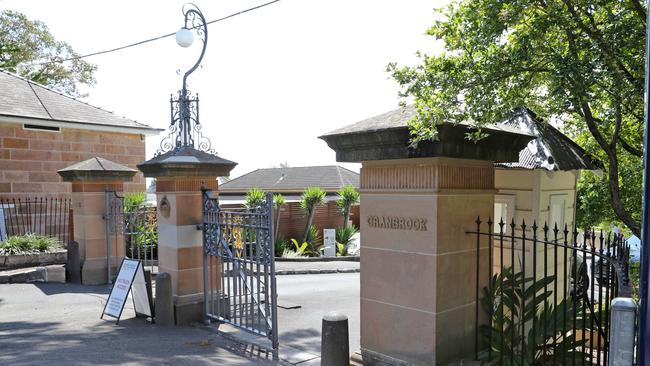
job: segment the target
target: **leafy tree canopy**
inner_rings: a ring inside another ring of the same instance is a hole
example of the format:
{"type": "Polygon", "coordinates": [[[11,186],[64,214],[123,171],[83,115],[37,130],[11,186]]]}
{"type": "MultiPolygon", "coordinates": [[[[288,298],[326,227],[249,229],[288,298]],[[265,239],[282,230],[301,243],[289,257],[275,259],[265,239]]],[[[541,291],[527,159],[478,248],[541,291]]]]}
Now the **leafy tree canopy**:
{"type": "Polygon", "coordinates": [[[463,0],[437,11],[437,19],[427,33],[443,43],[445,51],[437,55],[420,54],[420,65],[406,67],[390,64],[388,69],[402,87],[401,96],[412,99],[419,114],[410,122],[414,142],[437,138],[436,125],[445,122],[471,122],[479,129],[468,136],[475,139],[482,136],[480,127],[506,118],[516,106],[528,106],[546,121],[554,121],[575,137],[603,163],[608,203],[616,217],[639,234],[640,193],[623,173],[640,168],[641,145],[643,130],[644,67],[646,7],[637,0],[600,1],[574,0],[463,0]]]}
{"type": "Polygon", "coordinates": [[[55,39],[43,22],[30,20],[23,14],[9,10],[0,11],[0,68],[19,75],[33,81],[47,86],[60,92],[73,96],[80,96],[77,84],[93,85],[95,81],[93,76],[96,66],[81,59],[76,59],[62,63],[52,62],[79,56],[69,44],[55,39]]]}

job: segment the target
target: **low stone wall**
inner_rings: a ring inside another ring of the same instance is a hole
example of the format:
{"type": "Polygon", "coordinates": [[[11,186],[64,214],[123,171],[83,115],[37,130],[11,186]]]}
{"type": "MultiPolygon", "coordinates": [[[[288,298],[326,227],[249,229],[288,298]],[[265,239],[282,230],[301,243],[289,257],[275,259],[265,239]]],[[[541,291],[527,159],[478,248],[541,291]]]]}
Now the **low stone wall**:
{"type": "Polygon", "coordinates": [[[0,256],[0,271],[20,268],[42,266],[56,264],[65,264],[67,259],[67,250],[61,250],[59,251],[46,253],[19,255],[4,255],[0,256]]]}

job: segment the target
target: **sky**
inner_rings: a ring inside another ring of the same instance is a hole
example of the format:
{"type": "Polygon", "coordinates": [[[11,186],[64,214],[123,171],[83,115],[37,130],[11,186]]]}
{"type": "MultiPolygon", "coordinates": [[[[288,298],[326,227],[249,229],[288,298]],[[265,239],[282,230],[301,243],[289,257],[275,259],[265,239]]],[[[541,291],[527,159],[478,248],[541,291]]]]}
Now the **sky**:
{"type": "MultiPolygon", "coordinates": [[[[293,166],[336,165],[335,153],[318,136],[333,130],[399,107],[398,86],[386,71],[387,64],[412,65],[417,64],[416,50],[431,54],[441,51],[440,44],[424,33],[434,20],[434,9],[445,6],[448,1],[385,0],[282,0],[271,5],[209,26],[207,50],[201,65],[188,79],[188,88],[200,96],[200,119],[205,133],[220,157],[239,162],[230,177],[236,177],[256,169],[277,166],[283,163],[293,166]]],[[[86,59],[98,67],[95,86],[86,90],[88,103],[157,128],[167,128],[170,122],[169,97],[181,87],[181,76],[199,57],[201,45],[196,38],[192,47],[182,48],[170,37],[129,49],[86,59]]],[[[112,48],[177,31],[183,24],[182,6],[186,1],[74,1],[0,0],[0,10],[9,9],[24,13],[30,19],[43,21],[57,40],[68,42],[77,53],[84,54],[112,48]]],[[[209,21],[268,1],[228,0],[218,1],[196,0],[196,4],[209,21]]],[[[147,158],[152,158],[164,133],[146,140],[147,158]]],[[[359,164],[340,164],[358,172],[359,164]]]]}

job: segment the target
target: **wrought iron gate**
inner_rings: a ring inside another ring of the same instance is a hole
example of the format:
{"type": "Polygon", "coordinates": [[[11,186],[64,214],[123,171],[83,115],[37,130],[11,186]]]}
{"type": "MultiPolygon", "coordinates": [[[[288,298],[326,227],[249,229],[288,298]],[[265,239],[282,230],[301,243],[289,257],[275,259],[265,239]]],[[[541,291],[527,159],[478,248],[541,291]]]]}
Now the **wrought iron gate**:
{"type": "Polygon", "coordinates": [[[629,247],[621,234],[586,231],[580,236],[577,230],[570,231],[568,227],[529,225],[491,221],[483,222],[477,218],[476,230],[468,233],[476,235],[477,258],[476,265],[476,334],[475,344],[478,360],[494,365],[607,365],[609,353],[610,303],[621,291],[629,291],[629,247]]]}
{"type": "Polygon", "coordinates": [[[277,310],[277,300],[274,258],[274,248],[272,208],[273,199],[271,194],[267,194],[265,200],[256,208],[221,208],[217,198],[213,198],[210,190],[202,190],[203,224],[203,244],[205,313],[208,321],[214,320],[231,324],[239,328],[255,334],[267,337],[271,342],[274,349],[278,349],[277,310]]]}
{"type": "Polygon", "coordinates": [[[141,260],[145,269],[149,269],[153,274],[158,261],[157,244],[157,226],[156,207],[147,207],[146,202],[137,202],[137,200],[129,200],[113,191],[106,191],[104,216],[106,228],[106,243],[107,277],[110,284],[114,275],[110,266],[118,266],[119,262],[111,263],[111,257],[119,259],[123,257],[141,260]]]}

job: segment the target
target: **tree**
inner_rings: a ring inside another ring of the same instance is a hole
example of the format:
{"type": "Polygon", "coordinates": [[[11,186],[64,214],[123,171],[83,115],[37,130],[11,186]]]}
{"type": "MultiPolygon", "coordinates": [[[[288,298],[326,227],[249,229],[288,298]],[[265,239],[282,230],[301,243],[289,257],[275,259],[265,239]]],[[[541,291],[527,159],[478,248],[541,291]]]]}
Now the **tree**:
{"type": "Polygon", "coordinates": [[[274,207],[276,211],[276,221],[274,231],[274,238],[277,238],[279,228],[281,207],[285,205],[285,199],[283,195],[281,194],[277,194],[273,195],[274,207]]]}
{"type": "Polygon", "coordinates": [[[95,84],[94,73],[97,67],[81,59],[76,59],[65,62],[55,62],[79,56],[69,44],[55,39],[45,24],[39,21],[31,21],[21,13],[9,10],[0,11],[0,68],[19,75],[25,78],[44,85],[63,93],[76,97],[80,96],[76,84],[85,84],[91,86],[95,84]]]}
{"type": "Polygon", "coordinates": [[[303,238],[303,242],[307,240],[310,228],[312,224],[314,212],[316,207],[324,204],[325,200],[325,192],[321,188],[317,187],[307,187],[301,196],[300,205],[301,209],[306,213],[307,217],[307,222],[304,231],[303,238]]]}
{"type": "Polygon", "coordinates": [[[244,206],[249,209],[256,209],[262,206],[265,200],[266,192],[258,188],[251,188],[247,193],[245,199],[244,206]]]}
{"type": "Polygon", "coordinates": [[[401,96],[412,98],[418,113],[410,123],[413,143],[437,138],[436,125],[445,122],[471,122],[477,129],[468,135],[475,140],[485,135],[481,128],[485,124],[502,120],[517,106],[528,106],[547,122],[552,120],[591,144],[585,147],[602,161],[605,170],[609,203],[615,215],[635,233],[639,233],[640,192],[623,188],[628,183],[621,170],[640,165],[644,110],[644,70],[646,7],[637,0],[595,2],[580,0],[505,0],[464,0],[438,11],[440,17],[427,33],[444,44],[445,52],[431,57],[420,53],[421,64],[411,67],[399,67],[392,62],[387,68],[402,87],[401,96]]]}
{"type": "Polygon", "coordinates": [[[346,185],[338,191],[337,205],[340,211],[344,217],[344,227],[348,228],[348,223],[350,214],[350,210],[351,206],[359,203],[360,195],[353,185],[346,185]]]}

